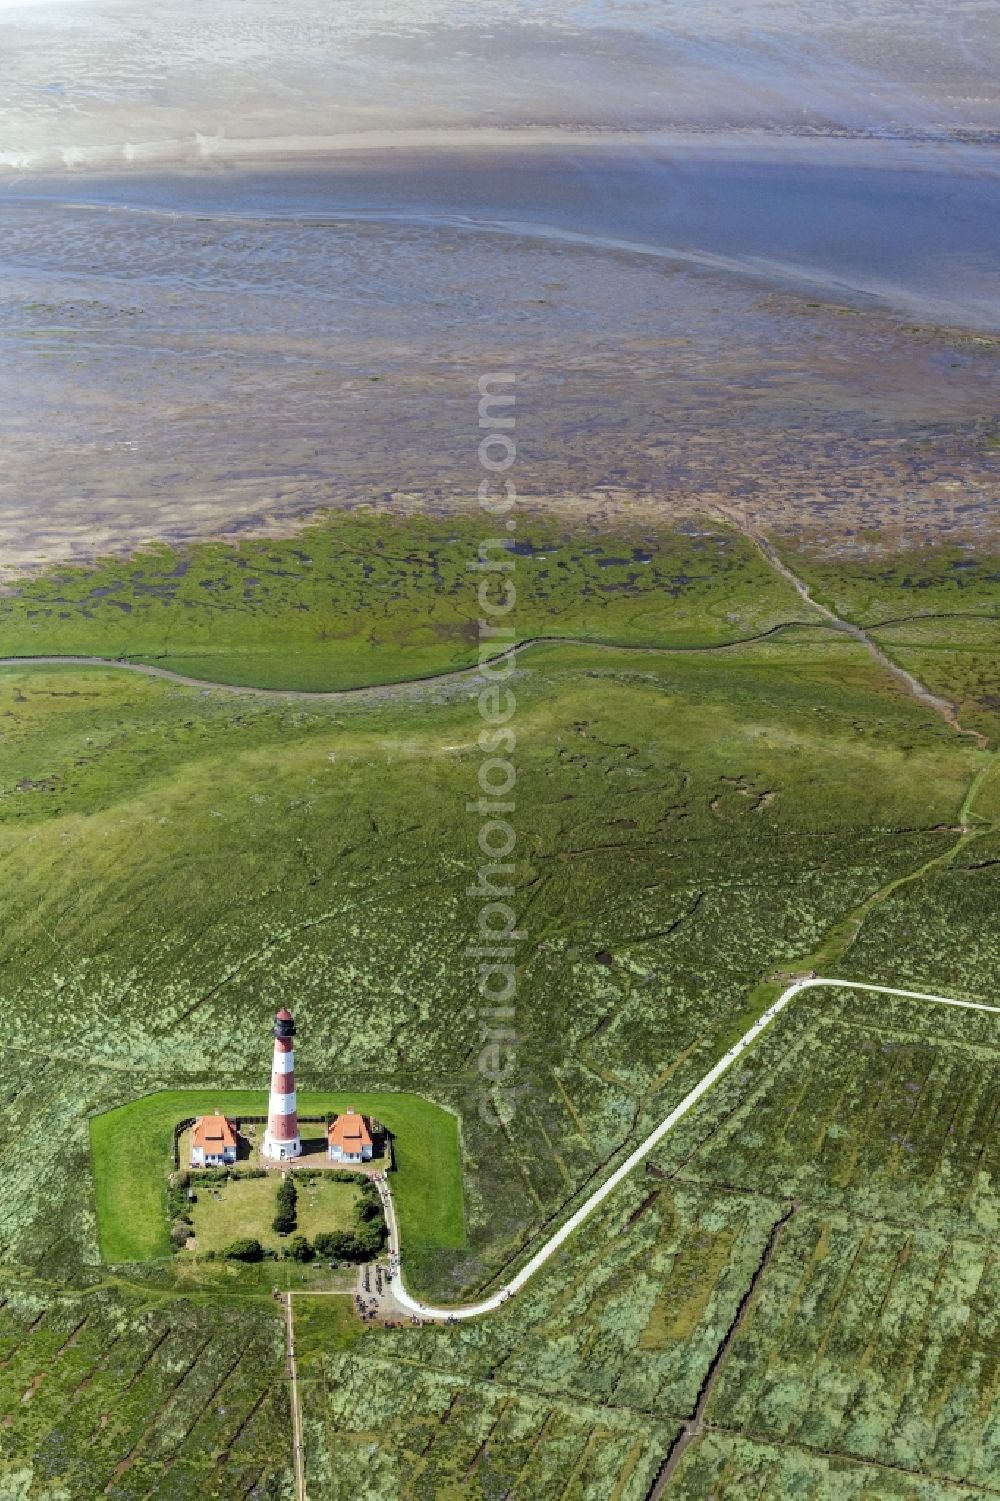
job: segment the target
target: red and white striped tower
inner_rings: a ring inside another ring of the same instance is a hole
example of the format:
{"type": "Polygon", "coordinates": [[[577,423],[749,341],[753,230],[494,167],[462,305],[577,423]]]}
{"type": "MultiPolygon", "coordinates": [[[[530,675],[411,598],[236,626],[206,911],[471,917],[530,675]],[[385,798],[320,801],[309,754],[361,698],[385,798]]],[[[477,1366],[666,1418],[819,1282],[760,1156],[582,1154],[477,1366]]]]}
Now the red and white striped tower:
{"type": "Polygon", "coordinates": [[[275,1160],[284,1160],[301,1155],[302,1147],[298,1129],[295,1083],[293,1038],[295,1034],[295,1023],[286,1007],[277,1012],[273,1029],[274,1038],[273,1065],[267,1128],[261,1149],[262,1154],[275,1160]]]}

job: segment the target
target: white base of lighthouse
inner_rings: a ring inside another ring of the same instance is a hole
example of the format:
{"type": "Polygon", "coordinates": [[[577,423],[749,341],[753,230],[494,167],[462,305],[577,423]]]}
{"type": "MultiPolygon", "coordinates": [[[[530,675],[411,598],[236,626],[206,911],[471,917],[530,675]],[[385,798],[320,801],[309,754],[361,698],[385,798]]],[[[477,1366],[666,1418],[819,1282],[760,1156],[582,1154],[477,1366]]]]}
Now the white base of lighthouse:
{"type": "Polygon", "coordinates": [[[276,1161],[289,1160],[302,1154],[301,1138],[297,1133],[293,1138],[281,1140],[273,1139],[269,1131],[265,1135],[260,1149],[261,1155],[276,1161]]]}

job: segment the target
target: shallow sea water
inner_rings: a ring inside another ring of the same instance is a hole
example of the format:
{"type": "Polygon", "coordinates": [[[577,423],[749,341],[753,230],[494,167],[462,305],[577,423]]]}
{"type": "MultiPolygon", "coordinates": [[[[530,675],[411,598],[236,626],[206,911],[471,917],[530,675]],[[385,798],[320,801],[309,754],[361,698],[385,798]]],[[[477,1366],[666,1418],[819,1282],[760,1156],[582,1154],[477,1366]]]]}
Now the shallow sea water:
{"type": "Polygon", "coordinates": [[[719,505],[850,529],[880,521],[904,533],[958,518],[975,529],[992,502],[997,369],[989,334],[1000,328],[1000,182],[988,130],[999,118],[987,23],[972,0],[949,13],[915,0],[905,46],[880,0],[862,0],[834,24],[818,0],[688,8],[679,0],[596,0],[574,7],[520,0],[386,0],[271,4],[100,5],[93,0],[0,1],[0,478],[0,573],[165,537],[171,540],[280,524],[320,507],[394,496],[398,505],[468,504],[477,479],[476,379],[486,369],[518,372],[518,482],[526,496],[598,518],[630,506],[672,511],[719,505]]]}

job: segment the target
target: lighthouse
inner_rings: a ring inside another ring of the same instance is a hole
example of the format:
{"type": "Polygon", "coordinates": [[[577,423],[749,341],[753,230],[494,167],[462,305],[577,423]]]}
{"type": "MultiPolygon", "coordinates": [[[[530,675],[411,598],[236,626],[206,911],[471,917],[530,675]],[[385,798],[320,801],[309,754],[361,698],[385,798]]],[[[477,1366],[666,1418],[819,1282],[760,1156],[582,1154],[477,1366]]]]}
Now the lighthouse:
{"type": "Polygon", "coordinates": [[[272,1076],[269,1103],[267,1128],[261,1148],[262,1155],[278,1161],[294,1158],[301,1154],[302,1147],[298,1129],[294,1066],[294,1046],[295,1025],[291,1014],[286,1007],[276,1013],[273,1030],[274,1040],[272,1076]]]}

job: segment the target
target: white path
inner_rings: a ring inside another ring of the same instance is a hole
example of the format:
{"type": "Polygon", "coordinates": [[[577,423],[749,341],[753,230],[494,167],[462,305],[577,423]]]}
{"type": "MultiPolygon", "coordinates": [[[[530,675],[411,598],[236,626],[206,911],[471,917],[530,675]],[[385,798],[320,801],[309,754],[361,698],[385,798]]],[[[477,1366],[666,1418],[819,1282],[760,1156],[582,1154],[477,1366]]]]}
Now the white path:
{"type": "MultiPolygon", "coordinates": [[[[691,1110],[802,990],[823,987],[856,990],[1000,1015],[1000,1007],[930,993],[916,992],[862,982],[822,978],[805,978],[794,981],[641,1144],[586,1200],[503,1287],[479,1303],[451,1307],[436,1307],[422,1303],[407,1291],[393,1256],[392,1293],[398,1305],[425,1320],[442,1321],[465,1320],[491,1313],[517,1293],[691,1110]]],[[[389,1192],[385,1189],[391,1250],[399,1254],[398,1224],[389,1192]]]]}

